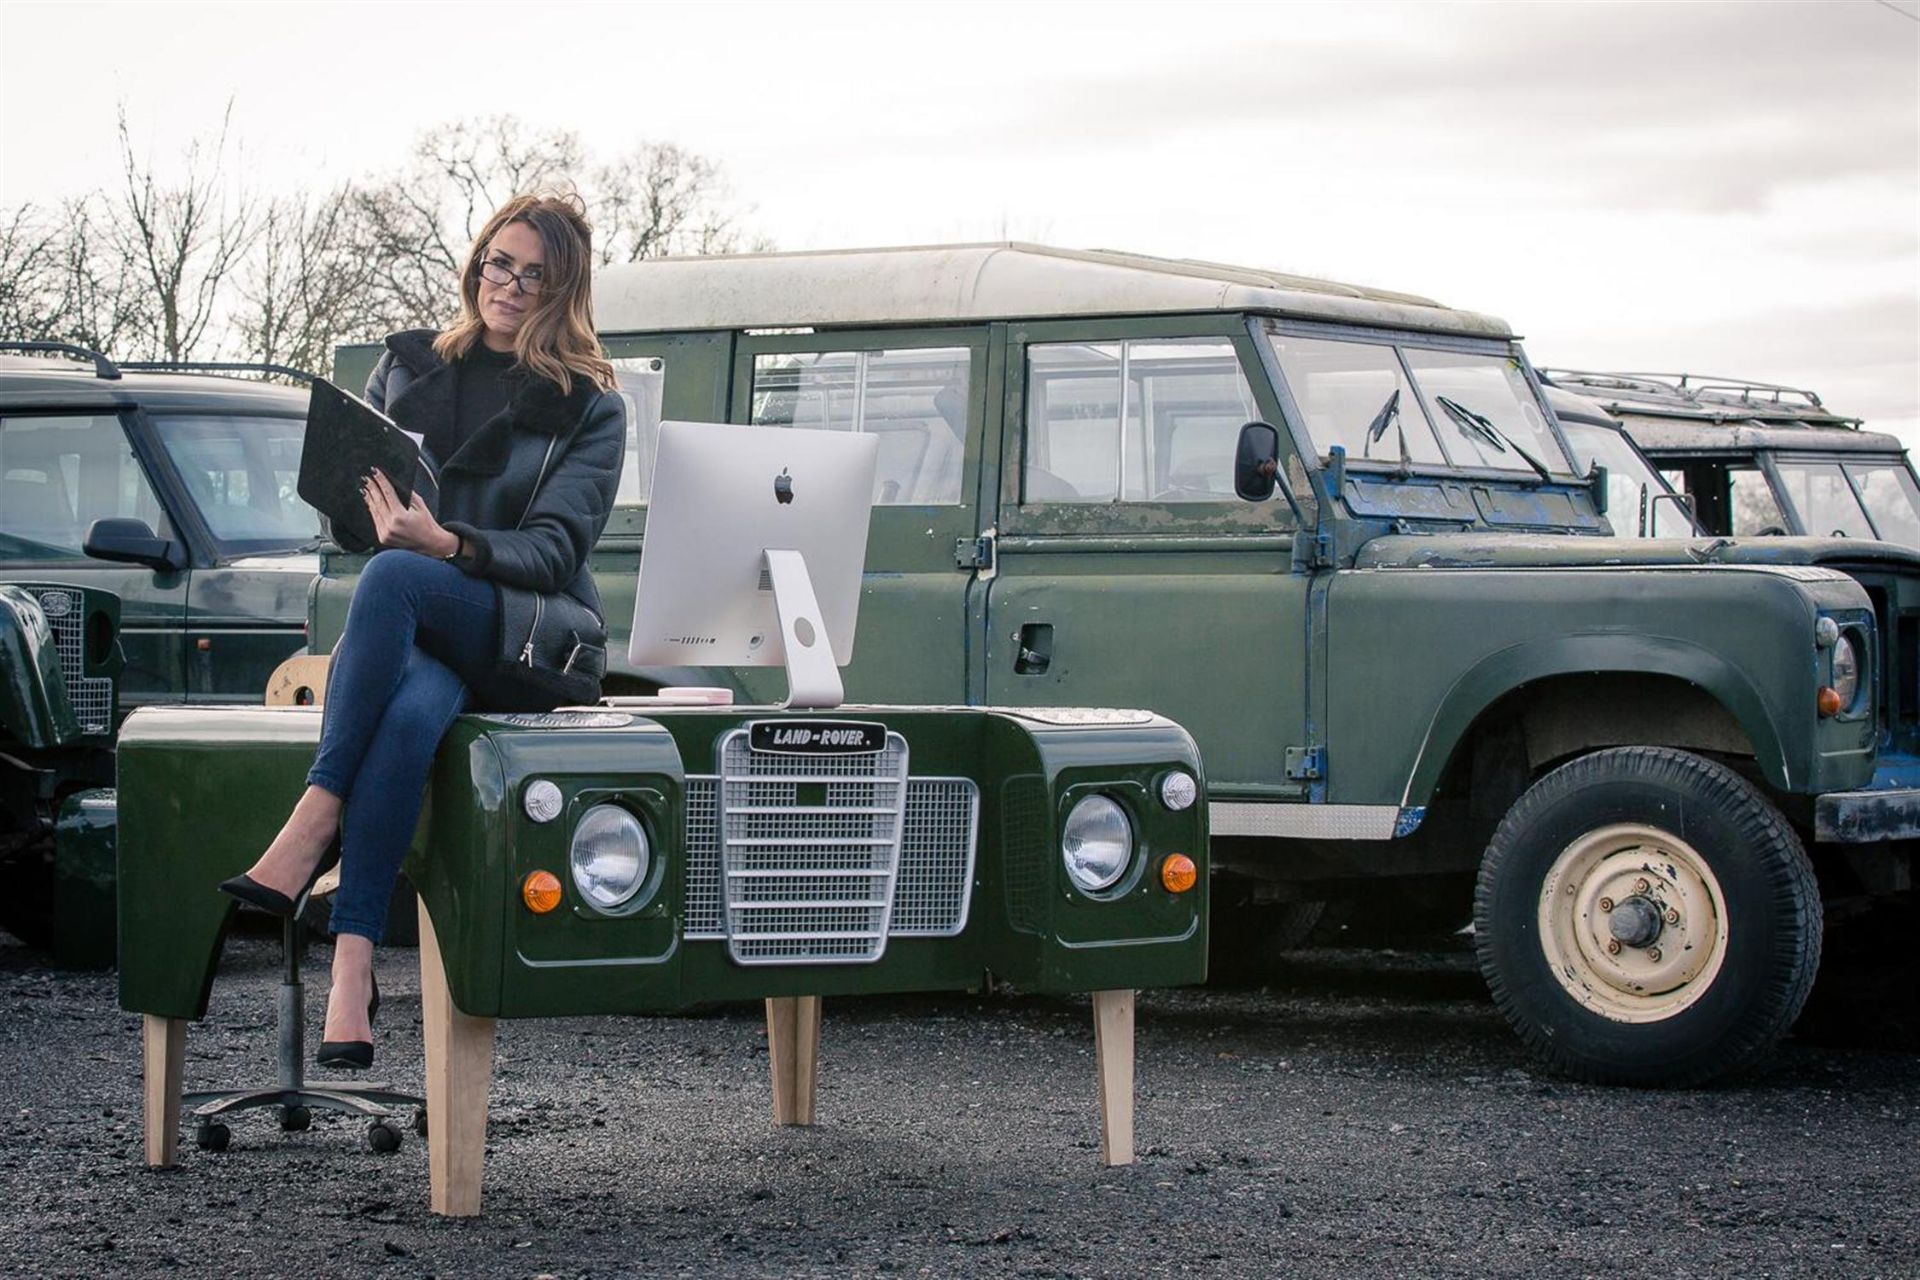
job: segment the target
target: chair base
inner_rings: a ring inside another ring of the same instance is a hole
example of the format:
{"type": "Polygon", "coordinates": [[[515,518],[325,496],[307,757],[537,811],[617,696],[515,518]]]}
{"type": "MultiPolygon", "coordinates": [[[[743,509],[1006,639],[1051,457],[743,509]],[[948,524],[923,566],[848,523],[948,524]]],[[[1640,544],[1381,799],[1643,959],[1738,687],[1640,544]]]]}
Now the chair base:
{"type": "MultiPolygon", "coordinates": [[[[279,1108],[282,1130],[297,1131],[308,1128],[314,1111],[340,1112],[372,1120],[368,1136],[374,1151],[392,1151],[400,1145],[400,1127],[392,1122],[393,1108],[414,1106],[413,1129],[424,1136],[426,1132],[425,1098],[384,1083],[336,1081],[308,1082],[305,1077],[304,987],[300,979],[300,958],[304,942],[297,917],[282,920],[283,979],[278,989],[278,1083],[254,1088],[203,1090],[176,1094],[169,1111],[188,1106],[195,1123],[195,1141],[202,1150],[224,1151],[231,1134],[222,1120],[247,1110],[279,1108]]],[[[150,1140],[149,1164],[172,1164],[170,1144],[162,1135],[163,1149],[157,1154],[150,1140]]]]}

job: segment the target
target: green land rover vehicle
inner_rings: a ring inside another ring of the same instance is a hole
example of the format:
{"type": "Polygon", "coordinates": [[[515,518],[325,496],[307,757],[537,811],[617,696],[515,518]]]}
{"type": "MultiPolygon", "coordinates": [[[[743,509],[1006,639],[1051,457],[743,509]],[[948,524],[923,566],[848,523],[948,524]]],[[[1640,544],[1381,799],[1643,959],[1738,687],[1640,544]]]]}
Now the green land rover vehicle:
{"type": "MultiPolygon", "coordinates": [[[[601,272],[595,316],[636,411],[626,492],[594,563],[615,628],[630,615],[653,427],[663,418],[866,430],[881,439],[859,644],[846,677],[849,697],[884,703],[1147,706],[1189,729],[1205,761],[1217,902],[1310,900],[1368,884],[1416,882],[1471,906],[1479,961],[1500,1008],[1528,1044],[1561,1069],[1593,1080],[1697,1082],[1752,1058],[1786,1031],[1802,1006],[1821,956],[1822,898],[1909,891],[1920,814],[1920,556],[1895,544],[1857,539],[1614,537],[1605,477],[1574,463],[1538,379],[1504,322],[1413,297],[1216,264],[997,244],[654,261],[601,272]]],[[[316,652],[339,634],[355,564],[329,555],[313,602],[316,652]]],[[[624,672],[614,682],[636,692],[663,682],[728,683],[750,700],[770,692],[761,672],[624,672]]],[[[378,351],[348,348],[337,359],[341,381],[363,378],[378,351]]]]}
{"type": "Polygon", "coordinates": [[[304,649],[308,590],[317,568],[318,517],[293,491],[305,422],[306,392],[289,387],[188,369],[259,373],[262,367],[118,365],[92,351],[43,343],[0,343],[0,926],[72,963],[110,963],[113,953],[112,800],[115,735],[123,715],[142,705],[260,700],[269,676],[285,658],[304,649]]]}
{"type": "Polygon", "coordinates": [[[1706,532],[1725,536],[1794,535],[1875,539],[1920,549],[1920,486],[1898,437],[1862,429],[1862,421],[1831,412],[1812,391],[1735,379],[1547,370],[1543,375],[1552,385],[1591,399],[1614,417],[1680,493],[1688,495],[1706,532]]]}

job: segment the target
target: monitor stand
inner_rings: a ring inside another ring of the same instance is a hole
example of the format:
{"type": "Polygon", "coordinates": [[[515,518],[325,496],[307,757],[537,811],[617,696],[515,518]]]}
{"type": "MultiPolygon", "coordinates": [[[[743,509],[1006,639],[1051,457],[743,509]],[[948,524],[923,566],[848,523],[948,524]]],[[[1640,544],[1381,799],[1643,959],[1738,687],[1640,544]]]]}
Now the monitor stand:
{"type": "Polygon", "coordinates": [[[764,553],[784,647],[789,692],[781,707],[791,709],[835,709],[844,701],[844,689],[804,558],[799,551],[767,549],[764,553]]]}

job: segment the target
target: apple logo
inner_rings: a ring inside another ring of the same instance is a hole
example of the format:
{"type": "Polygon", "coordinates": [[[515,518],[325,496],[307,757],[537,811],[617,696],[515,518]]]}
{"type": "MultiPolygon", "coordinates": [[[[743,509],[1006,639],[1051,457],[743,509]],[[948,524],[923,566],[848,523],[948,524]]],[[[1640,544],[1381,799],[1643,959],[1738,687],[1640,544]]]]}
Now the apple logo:
{"type": "Polygon", "coordinates": [[[791,503],[793,496],[791,479],[785,467],[782,472],[774,478],[774,491],[777,503],[784,505],[791,503]]]}

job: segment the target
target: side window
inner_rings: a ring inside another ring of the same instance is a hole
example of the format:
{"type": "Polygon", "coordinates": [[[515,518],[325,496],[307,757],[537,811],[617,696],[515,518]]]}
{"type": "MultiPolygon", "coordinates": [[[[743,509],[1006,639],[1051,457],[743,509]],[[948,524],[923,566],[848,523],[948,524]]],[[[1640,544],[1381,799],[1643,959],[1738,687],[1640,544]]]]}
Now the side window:
{"type": "Polygon", "coordinates": [[[1731,533],[1736,536],[1752,536],[1771,529],[1783,533],[1792,531],[1764,475],[1754,467],[1739,467],[1728,470],[1731,512],[1731,533]]]}
{"type": "Polygon", "coordinates": [[[0,418],[0,560],[64,560],[81,558],[86,530],[96,518],[129,517],[145,520],[162,537],[174,536],[143,471],[136,460],[117,416],[79,416],[0,418]]]}
{"type": "Polygon", "coordinates": [[[647,502],[651,487],[651,474],[657,447],[659,426],[662,419],[665,382],[665,361],[658,357],[612,358],[618,391],[625,405],[627,420],[626,454],[615,502],[615,506],[640,506],[647,502]]]}
{"type": "Polygon", "coordinates": [[[1023,503],[1235,503],[1232,469],[1239,426],[1259,415],[1232,342],[1220,337],[1092,343],[1037,344],[1028,348],[1023,503]]]}
{"type": "Polygon", "coordinates": [[[879,437],[874,505],[954,505],[960,502],[972,359],[966,347],[858,351],[768,353],[754,356],[750,424],[861,432],[879,437]]]}

